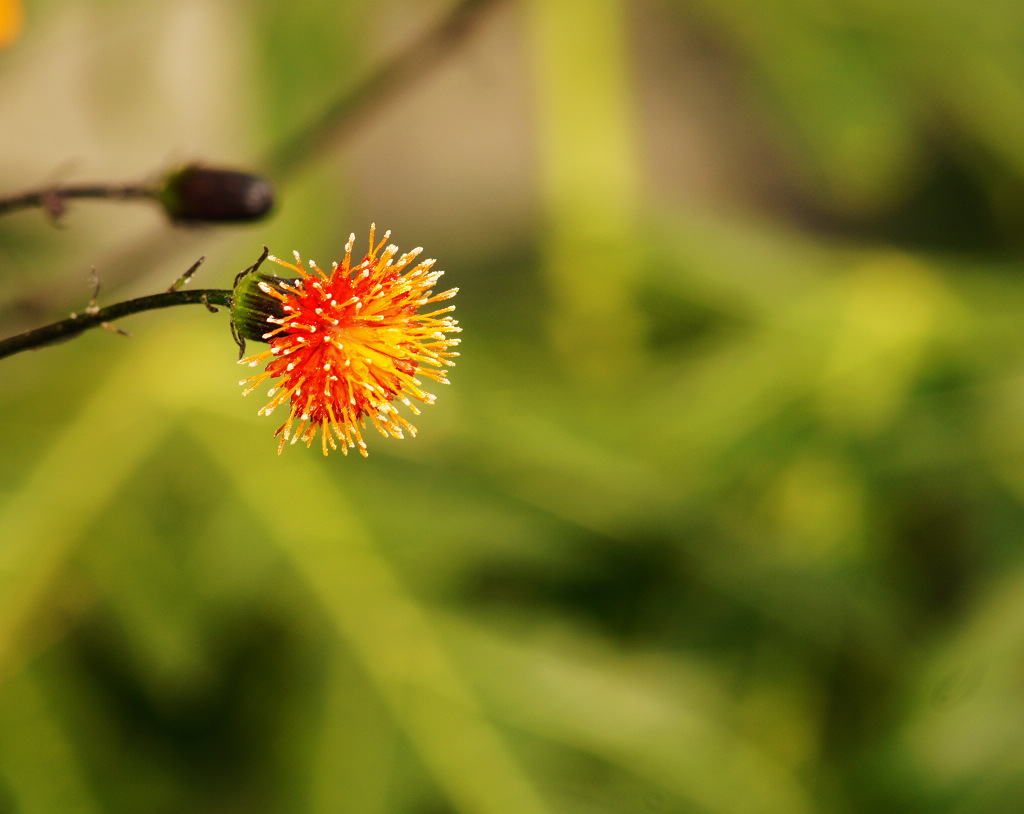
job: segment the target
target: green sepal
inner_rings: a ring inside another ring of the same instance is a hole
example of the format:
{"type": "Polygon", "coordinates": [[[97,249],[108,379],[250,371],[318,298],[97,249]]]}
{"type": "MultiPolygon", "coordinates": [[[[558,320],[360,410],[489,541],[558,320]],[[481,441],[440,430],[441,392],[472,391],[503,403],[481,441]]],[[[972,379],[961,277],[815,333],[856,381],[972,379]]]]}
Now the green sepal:
{"type": "Polygon", "coordinates": [[[282,284],[293,286],[302,283],[295,279],[283,278],[259,272],[254,272],[240,277],[236,284],[232,297],[231,316],[234,331],[238,339],[265,342],[269,341],[267,334],[280,327],[280,322],[286,315],[280,300],[261,289],[260,285],[263,284],[283,293],[282,284]]]}

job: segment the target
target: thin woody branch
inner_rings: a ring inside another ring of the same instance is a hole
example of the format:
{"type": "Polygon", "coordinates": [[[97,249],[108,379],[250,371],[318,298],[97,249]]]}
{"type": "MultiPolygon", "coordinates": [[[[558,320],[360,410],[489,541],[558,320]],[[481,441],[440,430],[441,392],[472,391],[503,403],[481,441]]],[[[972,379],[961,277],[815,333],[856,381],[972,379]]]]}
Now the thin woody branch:
{"type": "Polygon", "coordinates": [[[65,212],[65,201],[73,199],[127,200],[158,199],[159,189],[151,185],[139,184],[113,185],[109,184],[89,184],[83,185],[54,186],[26,192],[0,199],[0,216],[26,209],[43,208],[51,218],[57,218],[65,212]]]}
{"type": "Polygon", "coordinates": [[[451,54],[473,31],[485,11],[499,4],[502,0],[459,0],[451,9],[421,35],[363,79],[359,84],[329,105],[318,118],[278,146],[265,161],[275,177],[281,178],[291,175],[311,163],[376,109],[385,105],[407,87],[429,74],[430,70],[451,54]]]}

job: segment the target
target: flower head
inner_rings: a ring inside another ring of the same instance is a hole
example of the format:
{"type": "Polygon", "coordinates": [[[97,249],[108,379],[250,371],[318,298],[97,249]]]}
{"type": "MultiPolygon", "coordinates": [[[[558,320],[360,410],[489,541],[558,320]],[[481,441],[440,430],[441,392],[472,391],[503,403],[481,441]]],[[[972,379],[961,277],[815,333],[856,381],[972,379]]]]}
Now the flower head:
{"type": "Polygon", "coordinates": [[[445,336],[461,330],[450,315],[454,305],[420,314],[418,309],[455,296],[457,288],[434,295],[431,290],[444,272],[431,270],[435,261],[428,258],[408,268],[422,251],[420,247],[399,256],[396,245],[384,246],[391,232],[375,244],[375,227],[371,224],[368,254],[354,266],[351,261],[355,234],[349,238],[342,264],[334,263],[328,275],[311,261],[307,272],[297,251],[294,265],[274,257],[267,258],[299,275],[293,279],[258,276],[256,285],[265,304],[259,312],[266,330],[259,338],[270,343],[270,349],[239,361],[254,367],[269,359],[265,371],[242,382],[248,394],[269,378],[277,380],[269,390],[270,401],[258,412],[268,415],[287,402],[290,414],[278,431],[280,454],[286,441],[305,441],[308,448],[319,432],[324,455],[331,449],[357,448],[364,457],[367,453],[361,431],[368,419],[382,435],[403,438],[405,431],[414,436],[415,428],[396,410],[396,399],[418,415],[414,401],[432,404],[436,396],[421,389],[421,376],[447,385],[444,367],[451,365],[458,339],[445,336]]]}

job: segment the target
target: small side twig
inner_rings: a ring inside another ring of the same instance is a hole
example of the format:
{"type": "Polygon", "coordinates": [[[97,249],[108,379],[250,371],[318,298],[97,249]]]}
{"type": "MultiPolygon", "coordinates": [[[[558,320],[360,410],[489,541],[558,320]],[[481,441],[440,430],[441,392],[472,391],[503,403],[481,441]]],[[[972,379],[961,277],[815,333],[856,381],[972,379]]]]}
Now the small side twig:
{"type": "MultiPolygon", "coordinates": [[[[91,277],[93,284],[93,294],[89,304],[86,309],[85,314],[90,315],[97,314],[100,310],[98,301],[100,286],[100,278],[94,266],[91,270],[91,277]]],[[[99,326],[112,333],[127,337],[131,336],[128,332],[108,322],[103,322],[99,326]]],[[[73,313],[71,317],[77,317],[73,313]]]]}
{"type": "Polygon", "coordinates": [[[205,255],[200,257],[192,266],[176,279],[174,283],[167,289],[170,292],[176,291],[180,289],[189,282],[200,266],[206,260],[205,255]]]}

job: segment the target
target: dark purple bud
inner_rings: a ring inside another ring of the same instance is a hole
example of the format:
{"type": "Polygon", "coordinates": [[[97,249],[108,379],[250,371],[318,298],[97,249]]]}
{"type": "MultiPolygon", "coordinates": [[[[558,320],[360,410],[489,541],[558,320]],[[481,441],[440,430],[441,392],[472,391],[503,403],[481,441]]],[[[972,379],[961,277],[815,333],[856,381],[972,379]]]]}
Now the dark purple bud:
{"type": "Polygon", "coordinates": [[[260,176],[236,171],[206,168],[192,165],[169,175],[159,198],[170,217],[177,221],[196,223],[207,222],[241,222],[257,220],[265,216],[273,206],[273,188],[268,180],[260,176]]]}

